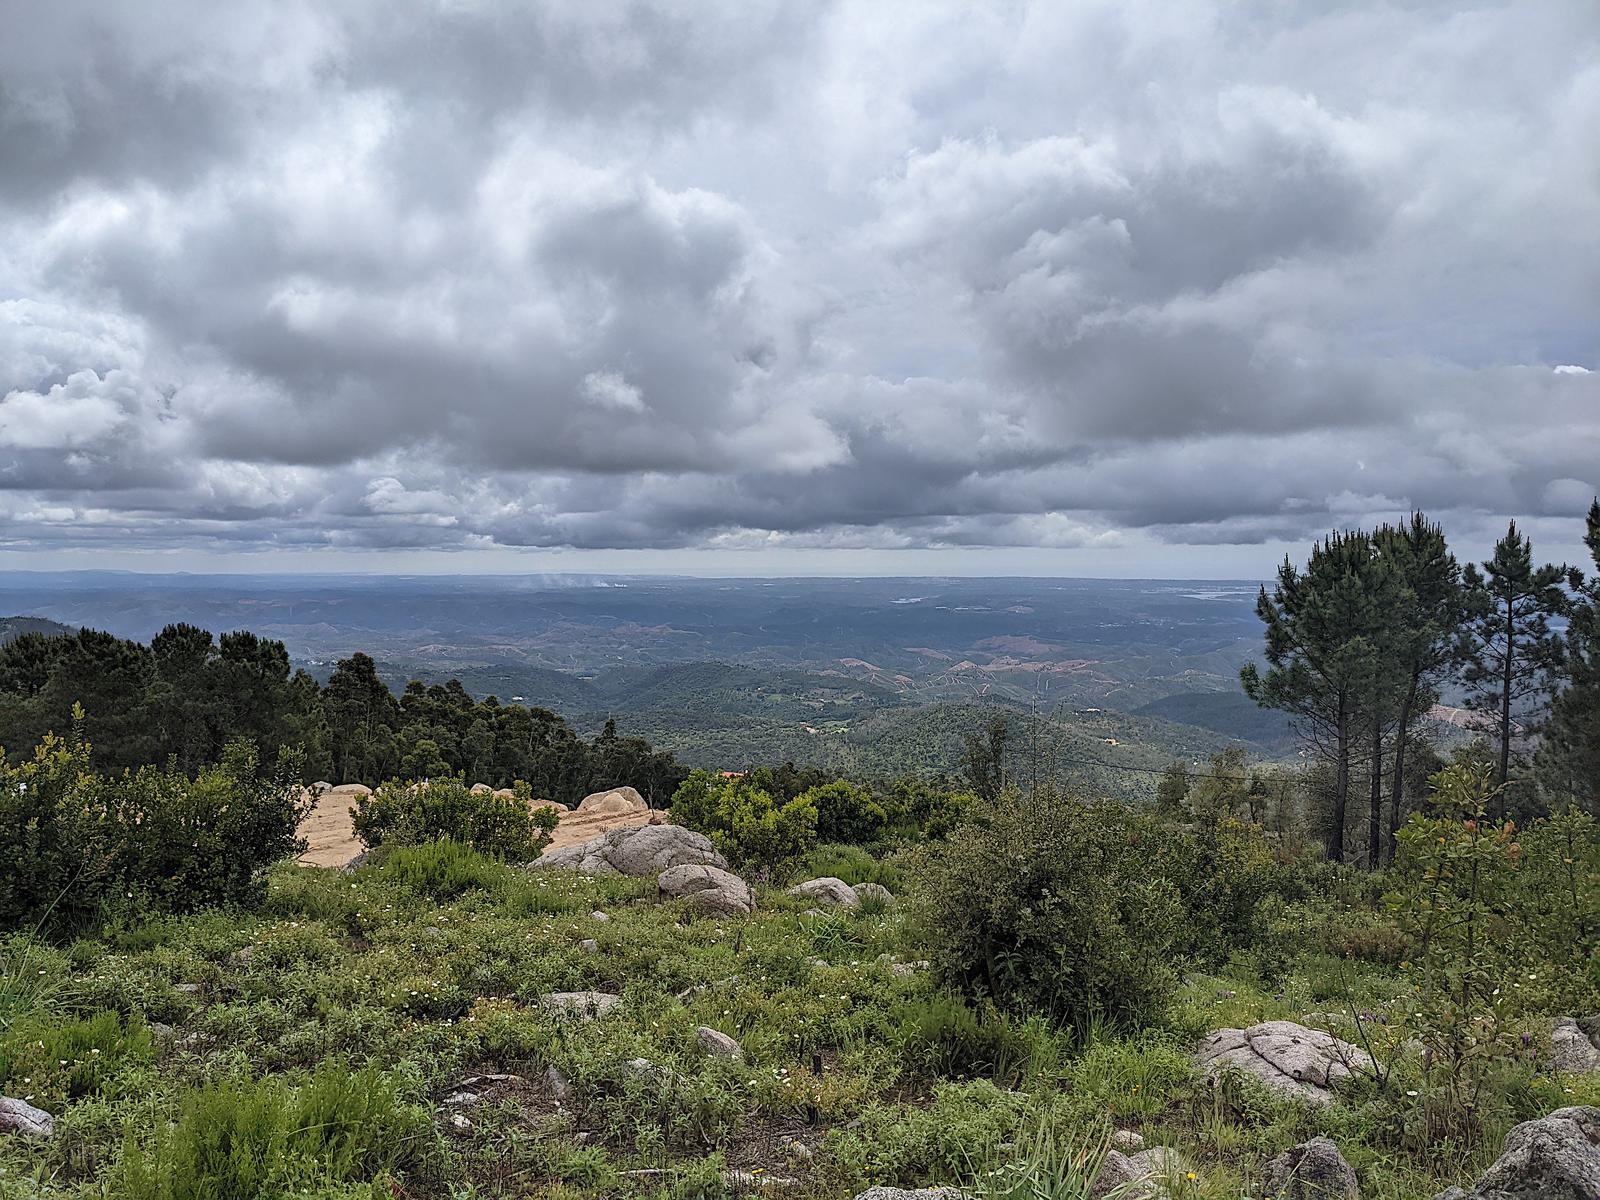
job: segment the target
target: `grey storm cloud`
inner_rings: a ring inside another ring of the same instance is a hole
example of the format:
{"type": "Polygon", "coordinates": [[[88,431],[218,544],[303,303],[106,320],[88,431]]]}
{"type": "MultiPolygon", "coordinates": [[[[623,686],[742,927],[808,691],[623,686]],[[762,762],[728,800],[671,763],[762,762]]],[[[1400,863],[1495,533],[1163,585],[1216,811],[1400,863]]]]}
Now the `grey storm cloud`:
{"type": "Polygon", "coordinates": [[[125,6],[66,1],[12,14],[0,64],[0,547],[287,549],[1099,547],[1278,543],[1414,507],[1485,530],[1508,514],[1571,520],[1600,486],[1600,16],[1588,0],[1493,4],[833,3],[272,3],[247,10],[176,0],[125,6]]]}

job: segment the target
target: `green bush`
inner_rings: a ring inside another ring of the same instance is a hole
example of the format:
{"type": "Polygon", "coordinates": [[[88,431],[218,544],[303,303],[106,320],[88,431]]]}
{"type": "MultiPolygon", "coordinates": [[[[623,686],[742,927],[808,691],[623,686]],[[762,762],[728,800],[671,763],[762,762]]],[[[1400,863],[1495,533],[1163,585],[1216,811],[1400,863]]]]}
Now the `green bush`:
{"type": "Polygon", "coordinates": [[[927,1076],[996,1078],[1010,1084],[1022,1075],[1034,1049],[1033,1042],[991,1006],[975,1009],[958,996],[940,993],[906,1002],[895,1013],[896,1039],[907,1067],[927,1076]]]}
{"type": "Polygon", "coordinates": [[[1178,889],[1158,868],[1167,835],[1152,822],[1115,803],[1091,803],[1043,792],[1034,800],[1004,795],[983,824],[971,823],[956,830],[944,845],[927,854],[916,906],[931,962],[940,976],[970,995],[991,998],[1003,1008],[1043,1012],[1056,1021],[1083,1025],[1100,1018],[1141,1026],[1158,1019],[1174,980],[1172,953],[1183,937],[1186,917],[1178,889]]]}
{"type": "Polygon", "coordinates": [[[124,1065],[149,1062],[152,1057],[151,1037],[143,1021],[133,1017],[125,1023],[116,1012],[102,1011],[85,1018],[38,1017],[15,1024],[0,1042],[0,1088],[12,1083],[23,1084],[37,1106],[59,1112],[64,1102],[99,1093],[108,1080],[124,1065]]]}
{"type": "Polygon", "coordinates": [[[502,879],[505,868],[485,858],[470,847],[444,837],[438,841],[419,846],[398,846],[383,862],[382,871],[406,887],[440,901],[452,899],[471,889],[491,887],[502,879]]]}
{"type": "Polygon", "coordinates": [[[255,1081],[241,1076],[201,1087],[186,1096],[175,1123],[158,1127],[148,1143],[130,1141],[124,1154],[114,1192],[127,1200],[260,1200],[337,1184],[366,1182],[385,1174],[428,1179],[437,1171],[441,1151],[426,1108],[407,1102],[394,1077],[375,1070],[352,1072],[343,1063],[330,1059],[295,1089],[277,1078],[255,1081]]]}
{"type": "Polygon", "coordinates": [[[803,872],[808,878],[835,877],[852,886],[867,883],[875,883],[893,892],[900,891],[904,883],[902,873],[896,866],[878,859],[860,847],[844,845],[824,845],[812,850],[804,859],[803,872]]]}
{"type": "Polygon", "coordinates": [[[354,830],[367,846],[390,845],[423,845],[447,838],[482,853],[515,861],[531,861],[548,844],[559,815],[553,808],[531,809],[525,796],[503,797],[487,791],[472,792],[459,777],[410,783],[388,782],[369,795],[357,798],[353,818],[354,830]]]}
{"type": "Polygon", "coordinates": [[[90,771],[90,746],[79,737],[66,740],[48,734],[31,759],[16,767],[0,764],[0,927],[48,926],[69,931],[102,923],[113,911],[194,911],[210,907],[258,901],[264,892],[263,868],[300,850],[296,829],[306,807],[296,782],[300,760],[286,752],[272,777],[261,774],[254,744],[241,740],[229,744],[219,765],[203,769],[193,781],[175,770],[146,767],[112,776],[90,771]]]}
{"type": "Polygon", "coordinates": [[[798,799],[810,802],[817,812],[816,833],[824,841],[847,843],[870,842],[882,836],[888,824],[889,814],[868,789],[844,780],[837,781],[811,788],[799,795],[798,799]]]}
{"type": "Polygon", "coordinates": [[[815,805],[805,794],[781,803],[747,778],[720,777],[704,770],[696,770],[676,789],[671,806],[672,817],[677,823],[706,834],[721,853],[738,865],[770,870],[799,859],[816,844],[818,815],[815,805]]]}

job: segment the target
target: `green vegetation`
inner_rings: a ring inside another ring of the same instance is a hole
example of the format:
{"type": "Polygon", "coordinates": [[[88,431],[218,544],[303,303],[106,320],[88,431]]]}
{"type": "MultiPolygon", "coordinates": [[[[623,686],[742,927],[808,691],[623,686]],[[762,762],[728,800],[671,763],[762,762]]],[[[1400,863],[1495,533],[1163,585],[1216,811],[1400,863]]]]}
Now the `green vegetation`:
{"type": "Polygon", "coordinates": [[[71,930],[95,924],[114,911],[134,917],[144,909],[181,912],[252,901],[261,895],[261,869],[299,850],[295,829],[306,807],[296,780],[296,756],[285,754],[273,776],[261,774],[252,744],[242,740],[228,744],[220,765],[204,768],[192,779],[177,771],[147,766],[104,775],[91,770],[89,745],[75,732],[69,740],[47,735],[29,759],[16,767],[0,763],[0,928],[26,928],[38,923],[71,930]]]}
{"type": "Polygon", "coordinates": [[[460,778],[438,778],[415,783],[388,782],[369,795],[358,796],[353,809],[354,830],[370,848],[385,845],[417,846],[448,837],[481,853],[523,862],[532,861],[547,844],[558,819],[558,811],[550,807],[530,808],[531,790],[522,782],[506,797],[481,788],[474,793],[460,778]]]}
{"type": "MultiPolygon", "coordinates": [[[[1317,861],[1243,817],[1251,781],[1192,780],[1181,822],[1040,790],[973,806],[945,841],[815,846],[789,868],[889,886],[899,902],[816,916],[777,887],[759,889],[756,915],[733,919],[658,900],[653,880],[524,870],[463,843],[478,814],[452,793],[413,845],[388,844],[353,873],[279,865],[251,904],[200,912],[127,915],[52,942],[22,931],[0,945],[0,1088],[56,1114],[53,1139],[0,1138],[0,1197],[206,1197],[735,1196],[773,1175],[796,1197],[847,1197],[869,1184],[963,1184],[979,1196],[1082,1196],[1120,1127],[1183,1155],[1183,1197],[1228,1200],[1249,1194],[1267,1158],[1314,1133],[1335,1138],[1377,1200],[1425,1196],[1484,1168],[1512,1122],[1588,1097],[1583,1080],[1534,1074],[1553,1014],[1592,1011],[1600,997],[1593,965],[1600,925],[1600,831],[1577,811],[1522,829],[1488,821],[1493,776],[1463,764],[1440,775],[1432,800],[1403,828],[1395,867],[1373,876],[1317,861]],[[1371,1044],[1383,1070],[1354,1080],[1341,1103],[1318,1110],[1230,1078],[1217,1087],[1198,1077],[1188,1049],[1207,1029],[1295,1018],[1371,1044]],[[586,1021],[541,1004],[543,995],[583,989],[621,995],[614,1012],[586,1021]],[[709,1056],[696,1035],[704,1025],[737,1039],[742,1058],[709,1056]]],[[[759,785],[700,778],[706,796],[807,794],[818,784],[779,770],[759,785]]]]}

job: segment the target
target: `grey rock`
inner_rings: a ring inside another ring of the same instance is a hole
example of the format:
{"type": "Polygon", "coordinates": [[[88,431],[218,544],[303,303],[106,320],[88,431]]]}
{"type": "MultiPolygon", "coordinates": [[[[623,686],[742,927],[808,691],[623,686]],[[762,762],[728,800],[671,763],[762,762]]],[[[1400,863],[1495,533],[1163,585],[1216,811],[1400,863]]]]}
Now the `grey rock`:
{"type": "Polygon", "coordinates": [[[443,1105],[451,1107],[466,1107],[477,1103],[482,1099],[480,1094],[467,1090],[463,1090],[451,1094],[442,1101],[443,1105]]]}
{"type": "Polygon", "coordinates": [[[1359,1200],[1359,1185],[1355,1173],[1334,1142],[1324,1137],[1317,1137],[1282,1152],[1269,1162],[1263,1177],[1264,1191],[1277,1200],[1359,1200]]]}
{"type": "Polygon", "coordinates": [[[600,948],[597,940],[591,938],[581,939],[578,944],[579,948],[584,951],[590,953],[598,953],[600,948]]]}
{"type": "Polygon", "coordinates": [[[255,945],[247,945],[231,953],[226,960],[225,964],[228,969],[236,971],[243,971],[248,969],[252,962],[255,954],[255,945]]]}
{"type": "Polygon", "coordinates": [[[195,995],[200,993],[202,987],[198,984],[190,983],[179,983],[174,985],[174,990],[185,995],[195,995]]]}
{"type": "Polygon", "coordinates": [[[894,902],[894,895],[885,887],[879,884],[869,882],[856,885],[852,889],[855,893],[859,901],[873,901],[885,906],[891,906],[894,902]]]}
{"type": "Polygon", "coordinates": [[[563,868],[593,875],[621,874],[631,876],[648,876],[672,867],[688,865],[707,865],[726,870],[728,864],[704,835],[677,825],[663,824],[614,829],[588,842],[546,851],[531,865],[537,868],[563,868]]]}
{"type": "Polygon", "coordinates": [[[600,910],[593,910],[590,915],[591,919],[599,923],[608,923],[611,919],[608,914],[600,910]]]}
{"type": "Polygon", "coordinates": [[[754,897],[748,884],[727,870],[711,865],[686,864],[671,867],[662,872],[658,880],[658,889],[664,899],[688,899],[708,911],[738,915],[746,915],[754,911],[754,897]]]}
{"type": "Polygon", "coordinates": [[[1593,1200],[1600,1195],[1600,1108],[1570,1107],[1557,1110],[1542,1118],[1519,1124],[1508,1134],[1501,1154],[1470,1191],[1454,1188],[1439,1194],[1434,1200],[1593,1200]]]}
{"type": "Polygon", "coordinates": [[[1164,1146],[1158,1146],[1129,1155],[1115,1149],[1109,1151],[1091,1190],[1091,1197],[1100,1200],[1120,1188],[1117,1200],[1158,1200],[1169,1195],[1167,1181],[1184,1173],[1186,1165],[1176,1151],[1164,1146]]]}
{"type": "Polygon", "coordinates": [[[447,1117],[447,1122],[456,1132],[467,1133],[472,1131],[474,1127],[472,1122],[463,1114],[459,1112],[453,1112],[447,1117]]]}
{"type": "Polygon", "coordinates": [[[578,991],[546,994],[540,998],[541,1007],[561,1014],[574,1016],[586,1020],[605,1016],[621,1003],[621,997],[614,994],[596,991],[578,991]]]}
{"type": "Polygon", "coordinates": [[[1326,1032],[1287,1021],[1269,1021],[1244,1029],[1222,1029],[1209,1034],[1196,1053],[1196,1060],[1208,1078],[1215,1078],[1231,1066],[1281,1094],[1301,1098],[1317,1106],[1333,1103],[1336,1089],[1348,1081],[1357,1071],[1373,1071],[1374,1063],[1364,1051],[1326,1032]]]}
{"type": "Polygon", "coordinates": [[[1557,1018],[1551,1037],[1552,1048],[1549,1066],[1552,1071],[1580,1074],[1600,1071],[1600,1046],[1584,1026],[1594,1021],[1593,1017],[1582,1023],[1571,1017],[1557,1018]]]}
{"type": "Polygon", "coordinates": [[[810,900],[821,905],[852,910],[859,907],[859,899],[854,889],[836,877],[822,877],[807,881],[789,889],[788,895],[810,900]]]}
{"type": "Polygon", "coordinates": [[[707,1026],[699,1026],[696,1031],[698,1043],[704,1052],[714,1057],[738,1059],[743,1057],[742,1047],[731,1037],[707,1026]]]}
{"type": "Polygon", "coordinates": [[[956,1187],[946,1187],[915,1189],[905,1189],[893,1187],[876,1186],[858,1194],[853,1200],[963,1200],[963,1193],[956,1187]]]}
{"type": "Polygon", "coordinates": [[[54,1119],[51,1114],[20,1099],[0,1096],[0,1133],[8,1133],[37,1138],[51,1138],[54,1134],[54,1119]]]}
{"type": "Polygon", "coordinates": [[[571,1098],[571,1087],[569,1078],[555,1064],[550,1064],[546,1069],[543,1076],[544,1087],[548,1096],[559,1103],[571,1098]]]}
{"type": "Polygon", "coordinates": [[[1126,1153],[1138,1152],[1145,1148],[1145,1138],[1135,1130],[1117,1129],[1111,1134],[1110,1145],[1113,1149],[1126,1153]]]}

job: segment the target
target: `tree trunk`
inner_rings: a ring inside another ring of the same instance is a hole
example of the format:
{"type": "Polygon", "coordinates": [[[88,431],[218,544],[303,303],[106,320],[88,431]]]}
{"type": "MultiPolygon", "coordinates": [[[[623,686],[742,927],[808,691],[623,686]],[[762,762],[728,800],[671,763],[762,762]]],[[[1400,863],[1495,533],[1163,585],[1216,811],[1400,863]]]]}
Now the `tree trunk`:
{"type": "Polygon", "coordinates": [[[1337,718],[1336,741],[1336,776],[1333,819],[1328,839],[1328,853],[1331,860],[1342,863],[1344,859],[1344,837],[1350,773],[1351,742],[1348,715],[1342,702],[1337,718]]]}
{"type": "Polygon", "coordinates": [[[1380,856],[1383,838],[1382,825],[1383,790],[1382,785],[1382,723],[1377,706],[1374,702],[1374,710],[1370,720],[1370,762],[1367,866],[1369,870],[1376,870],[1380,864],[1380,856]]]}
{"type": "Polygon", "coordinates": [[[1499,759],[1496,781],[1499,791],[1497,795],[1497,808],[1500,819],[1504,820],[1506,800],[1504,790],[1509,774],[1509,751],[1511,732],[1511,707],[1514,672],[1515,644],[1514,601],[1508,597],[1506,604],[1506,620],[1505,633],[1507,640],[1503,659],[1500,722],[1500,736],[1499,759]]]}
{"type": "Polygon", "coordinates": [[[1399,711],[1395,746],[1393,776],[1391,783],[1389,825],[1387,844],[1386,861],[1392,863],[1395,858],[1397,846],[1396,836],[1403,812],[1405,755],[1409,736],[1409,726],[1419,686],[1418,674],[1414,669],[1399,711]]]}

